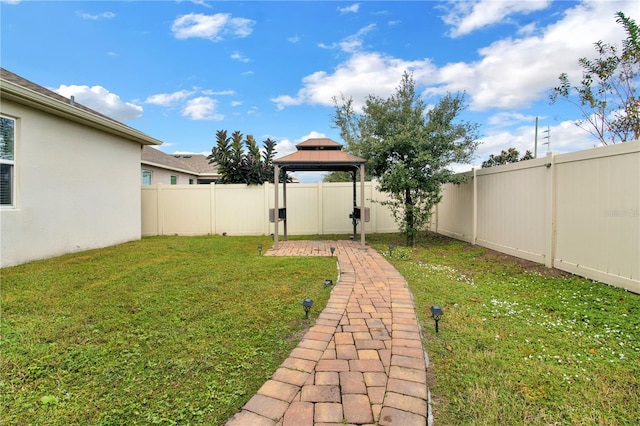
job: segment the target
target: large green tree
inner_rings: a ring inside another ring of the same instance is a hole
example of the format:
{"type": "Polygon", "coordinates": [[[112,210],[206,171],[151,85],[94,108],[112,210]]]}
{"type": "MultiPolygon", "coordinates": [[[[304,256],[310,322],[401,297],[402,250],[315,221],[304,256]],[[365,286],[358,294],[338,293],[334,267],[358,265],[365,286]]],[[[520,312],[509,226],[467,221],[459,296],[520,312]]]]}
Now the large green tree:
{"type": "Polygon", "coordinates": [[[397,223],[406,237],[407,245],[413,245],[417,234],[428,222],[434,207],[441,199],[441,188],[443,184],[462,180],[448,167],[454,163],[466,163],[471,161],[478,142],[478,124],[458,119],[466,106],[464,94],[446,94],[430,109],[416,92],[413,77],[405,72],[395,93],[387,99],[369,95],[361,112],[356,111],[352,99],[342,99],[342,105],[334,99],[335,107],[334,122],[350,152],[367,160],[367,172],[378,179],[380,190],[389,195],[389,200],[383,203],[389,206],[397,223]]]}
{"type": "Polygon", "coordinates": [[[560,85],[554,88],[550,96],[551,102],[555,103],[558,99],[565,99],[578,107],[583,117],[577,124],[599,139],[602,145],[640,139],[640,99],[638,95],[640,84],[640,28],[634,20],[618,11],[616,21],[624,27],[627,37],[622,44],[622,51],[617,46],[599,41],[594,44],[598,57],[594,59],[582,58],[578,61],[582,69],[582,80],[576,85],[570,81],[566,72],[559,75],[560,85]]]}

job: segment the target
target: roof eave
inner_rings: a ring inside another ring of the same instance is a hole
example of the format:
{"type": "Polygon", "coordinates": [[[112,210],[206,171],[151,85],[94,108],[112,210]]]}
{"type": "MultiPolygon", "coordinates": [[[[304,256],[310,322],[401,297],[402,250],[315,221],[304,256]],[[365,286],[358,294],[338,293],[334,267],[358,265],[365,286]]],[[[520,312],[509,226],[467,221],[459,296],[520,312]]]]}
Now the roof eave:
{"type": "Polygon", "coordinates": [[[130,127],[116,121],[107,120],[99,116],[75,107],[52,98],[4,79],[1,79],[0,91],[3,99],[14,101],[52,114],[61,117],[83,124],[144,145],[162,145],[161,141],[130,127]]]}
{"type": "Polygon", "coordinates": [[[185,169],[177,167],[172,167],[172,166],[159,163],[157,163],[150,161],[143,160],[142,159],[141,164],[162,169],[174,171],[191,175],[196,176],[200,175],[199,174],[199,173],[185,169]]]}

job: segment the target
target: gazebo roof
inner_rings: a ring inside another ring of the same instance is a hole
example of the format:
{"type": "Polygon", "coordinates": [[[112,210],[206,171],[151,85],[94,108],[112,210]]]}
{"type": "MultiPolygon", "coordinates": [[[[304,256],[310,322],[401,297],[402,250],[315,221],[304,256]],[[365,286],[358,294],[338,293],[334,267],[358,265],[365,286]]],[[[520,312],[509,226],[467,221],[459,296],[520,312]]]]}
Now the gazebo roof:
{"type": "Polygon", "coordinates": [[[288,171],[352,171],[367,162],[365,159],[352,155],[342,151],[342,145],[328,138],[316,138],[309,139],[296,145],[297,151],[293,153],[273,161],[274,164],[288,171]]]}
{"type": "Polygon", "coordinates": [[[296,145],[297,150],[338,150],[338,151],[342,149],[342,145],[328,138],[310,138],[296,145]]]}

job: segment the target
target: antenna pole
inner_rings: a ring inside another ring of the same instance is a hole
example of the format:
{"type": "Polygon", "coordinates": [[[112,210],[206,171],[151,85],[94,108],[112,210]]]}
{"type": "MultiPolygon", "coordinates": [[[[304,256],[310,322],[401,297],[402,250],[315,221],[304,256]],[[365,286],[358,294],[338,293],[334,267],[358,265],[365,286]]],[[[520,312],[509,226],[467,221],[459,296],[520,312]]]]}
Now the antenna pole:
{"type": "Polygon", "coordinates": [[[537,158],[538,140],[538,121],[539,119],[536,115],[535,124],[535,135],[534,154],[534,158],[537,158]]]}

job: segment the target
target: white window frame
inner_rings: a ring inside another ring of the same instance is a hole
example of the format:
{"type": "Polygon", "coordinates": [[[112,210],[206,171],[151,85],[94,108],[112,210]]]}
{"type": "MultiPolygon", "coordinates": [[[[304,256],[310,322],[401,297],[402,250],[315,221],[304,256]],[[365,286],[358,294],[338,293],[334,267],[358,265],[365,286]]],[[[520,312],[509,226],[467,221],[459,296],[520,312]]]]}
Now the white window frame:
{"type": "Polygon", "coordinates": [[[147,186],[152,185],[153,179],[153,172],[150,170],[142,170],[142,184],[143,186],[147,186]],[[145,183],[145,175],[146,175],[150,178],[148,179],[149,183],[145,183]]]}
{"type": "Polygon", "coordinates": [[[10,193],[11,203],[7,204],[0,204],[0,208],[7,209],[11,208],[15,208],[16,204],[16,160],[17,134],[18,120],[17,118],[4,115],[0,115],[0,119],[5,120],[9,120],[13,121],[13,158],[9,159],[0,157],[0,164],[8,164],[11,170],[10,181],[11,186],[10,193]]]}

